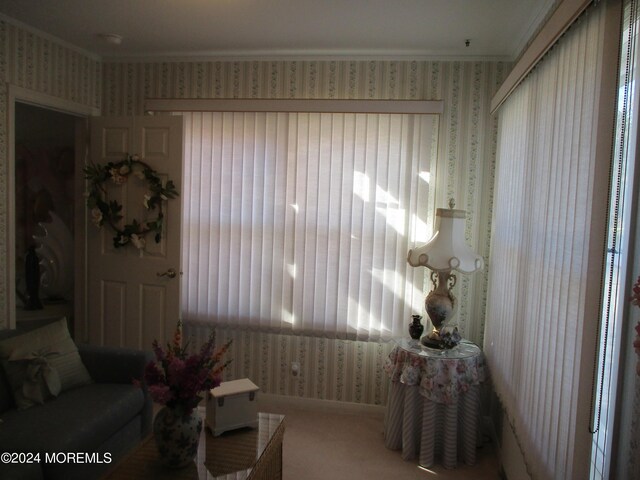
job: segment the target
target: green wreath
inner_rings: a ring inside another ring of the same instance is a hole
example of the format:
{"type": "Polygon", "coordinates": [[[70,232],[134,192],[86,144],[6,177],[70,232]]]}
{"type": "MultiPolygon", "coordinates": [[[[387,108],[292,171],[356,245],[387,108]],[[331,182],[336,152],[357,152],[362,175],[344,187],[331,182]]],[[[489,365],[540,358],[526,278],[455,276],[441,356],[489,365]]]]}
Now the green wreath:
{"type": "Polygon", "coordinates": [[[105,165],[91,164],[84,169],[85,177],[88,182],[87,205],[91,209],[92,221],[100,228],[106,223],[116,232],[113,238],[113,244],[116,249],[131,243],[139,249],[143,249],[145,245],[145,235],[152,233],[157,244],[162,238],[163,217],[163,201],[175,198],[179,195],[172,180],[168,180],[164,185],[156,172],[136,155],[128,155],[126,159],[118,162],[109,162],[105,165]],[[104,182],[110,180],[117,185],[121,185],[127,182],[130,175],[134,175],[142,180],[147,180],[149,193],[145,194],[143,204],[148,211],[157,210],[156,219],[140,222],[135,219],[121,228],[118,225],[122,217],[121,213],[123,206],[114,200],[108,200],[104,182]]]}

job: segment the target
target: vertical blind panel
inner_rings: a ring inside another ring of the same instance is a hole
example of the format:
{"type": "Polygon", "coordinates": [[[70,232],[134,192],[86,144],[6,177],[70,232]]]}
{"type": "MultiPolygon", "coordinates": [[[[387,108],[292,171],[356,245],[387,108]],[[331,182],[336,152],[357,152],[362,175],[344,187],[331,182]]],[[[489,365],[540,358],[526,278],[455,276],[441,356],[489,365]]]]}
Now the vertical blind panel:
{"type": "Polygon", "coordinates": [[[594,187],[596,97],[603,11],[600,7],[578,23],[511,96],[500,109],[498,158],[488,300],[485,350],[496,388],[519,442],[530,472],[534,478],[572,478],[578,376],[580,366],[580,348],[583,328],[586,275],[589,261],[587,248],[590,232],[591,193],[594,187]]]}
{"type": "Polygon", "coordinates": [[[433,142],[438,117],[430,115],[407,115],[256,113],[185,113],[185,119],[184,252],[183,315],[188,318],[228,325],[324,335],[338,338],[385,339],[404,334],[411,314],[422,311],[424,271],[407,265],[407,250],[425,241],[430,233],[429,177],[435,164],[433,142]]]}

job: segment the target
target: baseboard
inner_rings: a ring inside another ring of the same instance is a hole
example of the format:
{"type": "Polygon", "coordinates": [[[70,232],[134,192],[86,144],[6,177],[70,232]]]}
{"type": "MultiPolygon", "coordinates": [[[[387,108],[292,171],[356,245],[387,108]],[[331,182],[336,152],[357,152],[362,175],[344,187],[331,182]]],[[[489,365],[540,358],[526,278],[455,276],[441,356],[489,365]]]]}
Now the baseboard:
{"type": "Polygon", "coordinates": [[[383,416],[385,411],[384,406],[347,402],[281,395],[260,393],[258,396],[258,408],[268,407],[271,409],[281,407],[302,410],[309,410],[332,413],[353,414],[362,415],[383,416]]]}
{"type": "Polygon", "coordinates": [[[499,454],[498,459],[500,463],[504,479],[531,480],[530,476],[523,452],[505,413],[502,423],[501,445],[497,453],[499,454]]]}
{"type": "Polygon", "coordinates": [[[482,428],[484,433],[489,437],[493,447],[496,456],[500,464],[499,466],[498,477],[499,480],[508,480],[507,476],[501,461],[502,457],[501,451],[502,447],[499,437],[496,430],[495,424],[491,416],[487,415],[482,417],[482,428]]]}
{"type": "Polygon", "coordinates": [[[491,417],[487,415],[482,417],[482,432],[488,436],[493,444],[498,451],[500,448],[500,443],[499,438],[496,431],[494,423],[491,417]]]}

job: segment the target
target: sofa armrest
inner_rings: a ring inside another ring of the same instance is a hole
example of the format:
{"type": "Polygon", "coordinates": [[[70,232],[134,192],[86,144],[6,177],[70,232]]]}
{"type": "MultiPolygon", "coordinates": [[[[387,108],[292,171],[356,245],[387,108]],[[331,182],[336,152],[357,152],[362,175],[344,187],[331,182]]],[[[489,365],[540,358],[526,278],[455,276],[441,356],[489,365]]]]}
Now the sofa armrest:
{"type": "Polygon", "coordinates": [[[132,383],[134,379],[142,382],[145,365],[153,359],[152,353],[130,349],[114,347],[105,347],[79,344],[78,349],[82,360],[93,380],[98,383],[132,383]]]}
{"type": "Polygon", "coordinates": [[[92,378],[97,383],[124,383],[133,384],[134,380],[140,381],[140,385],[144,398],[144,405],[141,414],[142,423],[141,438],[145,437],[151,430],[153,414],[153,403],[143,379],[145,365],[154,358],[152,352],[148,352],[116,347],[105,347],[79,344],[78,349],[83,362],[92,378]]]}

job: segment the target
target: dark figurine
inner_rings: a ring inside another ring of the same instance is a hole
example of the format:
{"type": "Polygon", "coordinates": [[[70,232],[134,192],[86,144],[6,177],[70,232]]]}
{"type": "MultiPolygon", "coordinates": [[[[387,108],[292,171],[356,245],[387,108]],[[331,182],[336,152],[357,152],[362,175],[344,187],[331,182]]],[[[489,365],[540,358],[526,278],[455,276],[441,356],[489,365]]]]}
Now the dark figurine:
{"type": "Polygon", "coordinates": [[[39,298],[40,270],[39,259],[35,251],[35,246],[30,246],[26,255],[25,262],[25,272],[27,296],[27,302],[24,310],[36,310],[43,309],[43,306],[39,298]]]}
{"type": "Polygon", "coordinates": [[[412,315],[413,321],[409,327],[409,333],[411,338],[416,340],[420,338],[424,330],[424,326],[421,323],[422,316],[418,315],[412,315]]]}

